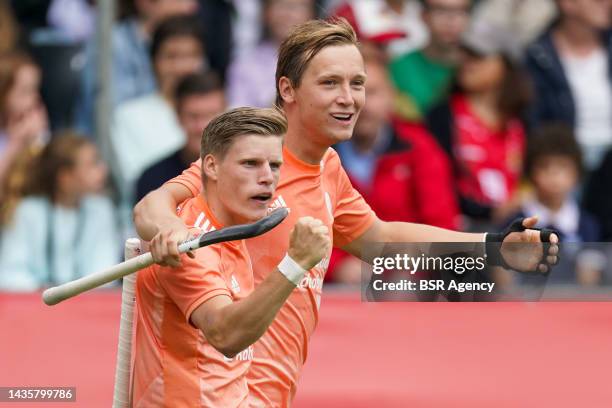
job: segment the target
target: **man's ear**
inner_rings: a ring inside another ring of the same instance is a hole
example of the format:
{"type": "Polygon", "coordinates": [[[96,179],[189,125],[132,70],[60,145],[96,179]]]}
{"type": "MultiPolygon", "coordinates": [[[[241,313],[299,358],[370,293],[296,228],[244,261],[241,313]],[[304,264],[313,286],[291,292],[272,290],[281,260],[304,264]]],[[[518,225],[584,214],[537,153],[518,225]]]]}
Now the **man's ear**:
{"type": "Polygon", "coordinates": [[[279,92],[282,99],[284,103],[291,103],[295,101],[295,91],[291,82],[289,78],[284,76],[279,79],[279,92]]]}
{"type": "Polygon", "coordinates": [[[218,166],[219,164],[217,158],[211,154],[207,154],[202,160],[202,168],[203,172],[207,179],[217,181],[218,179],[218,166]]]}

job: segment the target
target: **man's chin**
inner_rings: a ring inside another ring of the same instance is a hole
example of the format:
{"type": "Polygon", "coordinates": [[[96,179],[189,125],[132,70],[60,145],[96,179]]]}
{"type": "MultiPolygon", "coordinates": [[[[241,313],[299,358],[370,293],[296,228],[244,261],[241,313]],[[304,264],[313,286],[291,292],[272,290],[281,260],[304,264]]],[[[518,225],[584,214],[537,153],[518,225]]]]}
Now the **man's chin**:
{"type": "Polygon", "coordinates": [[[353,134],[353,129],[351,128],[350,130],[346,130],[334,132],[330,135],[331,144],[334,144],[346,141],[351,139],[353,134]]]}
{"type": "Polygon", "coordinates": [[[264,217],[268,214],[268,204],[265,205],[260,208],[257,208],[251,209],[243,214],[245,221],[245,222],[249,223],[257,221],[264,217]]]}

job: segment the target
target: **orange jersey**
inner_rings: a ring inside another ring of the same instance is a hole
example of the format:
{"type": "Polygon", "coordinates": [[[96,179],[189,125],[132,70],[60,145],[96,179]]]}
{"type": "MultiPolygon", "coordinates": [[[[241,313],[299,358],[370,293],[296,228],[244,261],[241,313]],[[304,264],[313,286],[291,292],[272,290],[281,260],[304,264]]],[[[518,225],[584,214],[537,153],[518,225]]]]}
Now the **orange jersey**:
{"type": "MultiPolygon", "coordinates": [[[[301,161],[285,148],[283,152],[284,163],[281,169],[280,179],[271,208],[282,206],[290,209],[289,217],[276,228],[261,236],[247,241],[247,246],[252,259],[255,283],[259,285],[278,264],[287,252],[290,232],[299,217],[310,216],[320,219],[328,226],[333,239],[334,246],[341,247],[362,235],[374,223],[375,215],[361,196],[352,186],[336,152],[330,147],[319,165],[312,165],[301,161]]],[[[258,407],[263,406],[267,407],[288,406],[295,395],[297,382],[308,353],[308,342],[318,322],[318,314],[323,281],[329,261],[329,254],[305,276],[301,284],[290,296],[265,334],[254,344],[254,361],[247,375],[251,397],[251,405],[258,407]]],[[[201,183],[200,161],[194,163],[181,175],[169,181],[187,186],[194,196],[199,194],[201,183]]]]}
{"type": "MultiPolygon", "coordinates": [[[[249,393],[246,376],[253,357],[253,346],[229,360],[207,342],[202,332],[190,323],[191,313],[204,302],[216,296],[227,295],[235,301],[248,296],[253,290],[253,275],[251,263],[244,240],[211,245],[195,252],[195,260],[182,255],[180,268],[161,267],[154,265],[138,273],[136,291],[138,314],[135,339],[134,386],[133,397],[134,407],[245,407],[249,393]]],[[[207,232],[220,227],[202,197],[198,196],[183,203],[178,209],[179,215],[188,226],[207,232]]]]}

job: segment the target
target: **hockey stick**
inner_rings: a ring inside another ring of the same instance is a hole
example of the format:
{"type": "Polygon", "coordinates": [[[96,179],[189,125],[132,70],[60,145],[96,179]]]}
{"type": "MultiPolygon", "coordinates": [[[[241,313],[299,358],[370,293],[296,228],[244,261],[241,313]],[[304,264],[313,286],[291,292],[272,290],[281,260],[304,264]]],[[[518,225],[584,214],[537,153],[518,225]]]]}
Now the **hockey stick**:
{"type": "MultiPolygon", "coordinates": [[[[51,306],[86,291],[123,277],[151,265],[153,261],[152,253],[148,252],[101,271],[43,291],[43,299],[44,303],[51,306]]],[[[209,245],[227,241],[246,239],[261,235],[275,227],[287,217],[289,211],[285,208],[280,208],[258,221],[250,224],[234,225],[207,233],[179,245],[179,252],[183,253],[209,245]]]]}

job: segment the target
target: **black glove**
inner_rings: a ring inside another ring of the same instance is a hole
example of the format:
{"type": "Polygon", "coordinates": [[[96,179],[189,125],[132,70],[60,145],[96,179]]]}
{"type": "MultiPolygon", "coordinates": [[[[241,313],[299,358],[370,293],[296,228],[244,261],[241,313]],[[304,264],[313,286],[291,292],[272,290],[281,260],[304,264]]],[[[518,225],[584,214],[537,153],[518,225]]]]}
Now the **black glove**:
{"type": "MultiPolygon", "coordinates": [[[[501,245],[504,240],[510,233],[517,232],[522,232],[528,229],[522,225],[525,218],[518,218],[511,223],[505,230],[500,233],[487,233],[485,240],[486,244],[486,256],[487,264],[491,266],[500,266],[507,269],[513,269],[506,262],[501,253],[501,245]]],[[[540,231],[540,238],[543,245],[543,255],[541,261],[533,272],[538,272],[541,264],[547,267],[547,273],[549,273],[553,266],[557,264],[559,260],[559,254],[554,264],[550,264],[547,260],[547,256],[549,255],[550,243],[550,238],[551,234],[556,234],[558,238],[560,234],[556,231],[551,229],[547,229],[529,228],[535,230],[540,231]]]]}

